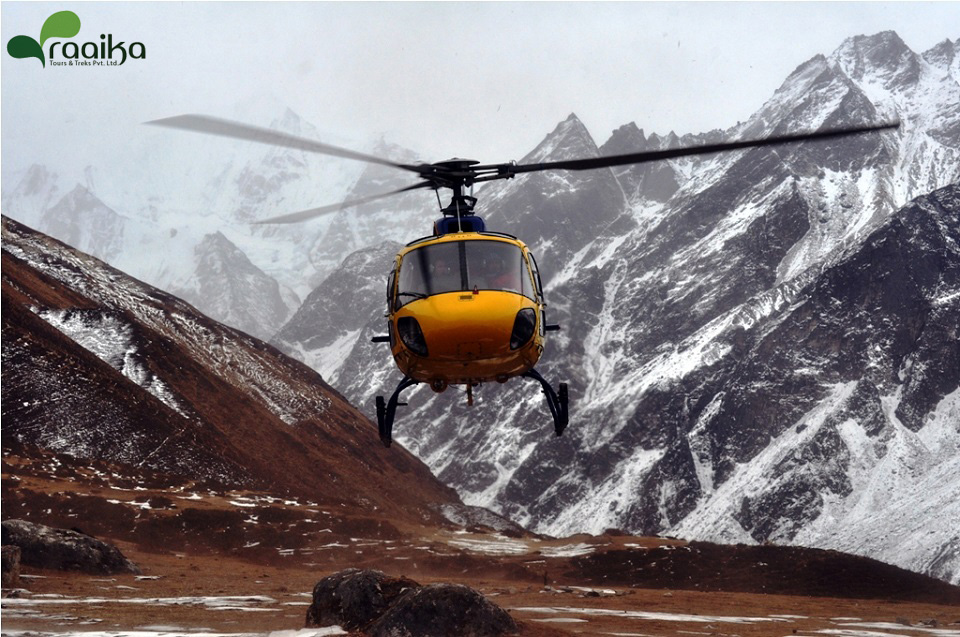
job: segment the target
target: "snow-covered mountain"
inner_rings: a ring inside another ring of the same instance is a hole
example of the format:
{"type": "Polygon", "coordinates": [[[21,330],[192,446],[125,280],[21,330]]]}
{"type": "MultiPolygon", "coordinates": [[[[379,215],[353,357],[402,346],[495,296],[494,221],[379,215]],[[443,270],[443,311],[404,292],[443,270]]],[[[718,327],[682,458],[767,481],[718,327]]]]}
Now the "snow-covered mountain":
{"type": "MultiPolygon", "coordinates": [[[[229,140],[215,140],[144,126],[111,158],[97,165],[57,167],[35,164],[18,173],[6,167],[2,204],[5,214],[90,253],[127,272],[165,290],[184,294],[213,317],[264,339],[274,334],[299,306],[302,298],[338,264],[316,259],[317,250],[331,250],[327,236],[331,220],[322,219],[307,226],[255,226],[251,221],[344,199],[360,176],[364,164],[330,159],[300,151],[229,140]],[[215,300],[195,293],[214,282],[222,289],[215,300]],[[220,267],[229,262],[241,267],[220,267]]],[[[239,120],[264,122],[281,131],[355,147],[361,146],[317,130],[289,109],[268,100],[240,108],[239,120]]]]}
{"type": "Polygon", "coordinates": [[[375,391],[388,382],[390,370],[363,368],[382,354],[382,346],[371,344],[371,338],[384,331],[383,308],[385,301],[385,264],[388,269],[395,254],[403,245],[399,243],[386,242],[376,247],[360,250],[350,255],[343,264],[310,294],[296,313],[271,342],[282,351],[301,360],[320,373],[328,383],[336,384],[341,375],[352,380],[366,377],[364,393],[375,391]]]}
{"type": "MultiPolygon", "coordinates": [[[[633,531],[742,542],[787,542],[860,552],[955,582],[960,581],[960,512],[955,501],[960,391],[957,195],[960,161],[958,42],[944,42],[921,55],[909,50],[894,32],[848,39],[831,56],[817,56],[797,68],[754,117],[730,129],[696,136],[646,135],[634,125],[622,126],[601,148],[603,153],[900,120],[896,131],[588,173],[540,173],[482,188],[479,209],[493,229],[516,233],[536,252],[547,284],[548,319],[564,329],[549,341],[540,369],[548,379],[569,381],[573,403],[571,425],[564,437],[555,440],[538,388],[523,381],[479,389],[477,405],[470,410],[450,392],[437,397],[422,387],[407,392],[394,433],[470,503],[490,507],[540,531],[559,534],[619,527],[633,531]]],[[[345,261],[325,302],[302,307],[297,324],[325,326],[332,334],[317,345],[285,328],[282,346],[321,368],[349,398],[373,414],[373,395],[390,393],[399,378],[386,349],[363,343],[382,321],[382,304],[343,323],[334,309],[351,304],[376,267],[356,254],[345,261]]],[[[559,125],[524,161],[594,156],[598,148],[574,115],[559,125]]],[[[361,253],[381,257],[380,272],[390,269],[390,246],[361,253]]]]}
{"type": "Polygon", "coordinates": [[[55,204],[42,212],[39,222],[67,243],[85,251],[102,255],[104,259],[114,259],[123,249],[126,219],[121,215],[107,206],[85,187],[78,184],[55,204]]]}
{"type": "MultiPolygon", "coordinates": [[[[626,232],[633,226],[633,220],[625,209],[626,202],[623,189],[610,168],[585,172],[558,171],[534,173],[519,179],[493,182],[481,190],[477,212],[485,217],[489,228],[510,232],[522,238],[525,242],[538,248],[537,256],[545,284],[580,249],[604,233],[626,232]]],[[[599,150],[582,122],[572,113],[530,153],[518,163],[522,164],[599,156],[599,150]]]]}
{"type": "MultiPolygon", "coordinates": [[[[266,333],[279,329],[290,314],[278,283],[253,264],[243,252],[219,231],[205,236],[194,250],[194,261],[196,267],[193,275],[183,282],[185,287],[170,290],[173,294],[189,302],[208,315],[217,317],[225,323],[251,334],[266,333]]],[[[298,299],[291,299],[291,305],[298,303],[298,299]]]]}
{"type": "MultiPolygon", "coordinates": [[[[416,191],[395,196],[391,198],[344,209],[330,216],[326,230],[311,247],[310,260],[316,270],[312,277],[314,287],[340,266],[345,256],[362,249],[380,245],[385,241],[395,241],[398,237],[397,228],[403,228],[419,235],[427,234],[438,206],[435,194],[428,191],[416,191]]],[[[409,186],[416,181],[410,173],[375,164],[366,166],[344,200],[354,200],[400,189],[409,186]]],[[[389,158],[393,161],[406,164],[420,164],[421,159],[408,149],[380,140],[373,149],[373,155],[389,158]]]]}

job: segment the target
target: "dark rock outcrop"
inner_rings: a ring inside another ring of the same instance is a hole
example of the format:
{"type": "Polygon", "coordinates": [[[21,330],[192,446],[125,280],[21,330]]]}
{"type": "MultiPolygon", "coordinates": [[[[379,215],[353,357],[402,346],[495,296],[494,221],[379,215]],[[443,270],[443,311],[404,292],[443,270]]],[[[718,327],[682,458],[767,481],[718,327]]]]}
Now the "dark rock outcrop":
{"type": "Polygon", "coordinates": [[[139,567],[125,557],[115,546],[76,531],[49,527],[20,520],[7,520],[2,522],[2,544],[18,546],[20,550],[22,564],[39,568],[85,572],[93,574],[140,573],[139,567]]]}
{"type": "Polygon", "coordinates": [[[476,591],[466,586],[451,584],[436,584],[410,591],[404,595],[365,631],[372,637],[445,637],[452,634],[461,637],[494,637],[518,632],[518,626],[506,611],[492,603],[476,591]]]}
{"type": "Polygon", "coordinates": [[[406,591],[421,587],[418,583],[404,577],[394,578],[375,570],[347,569],[324,578],[315,585],[313,592],[313,602],[307,612],[306,623],[307,627],[338,625],[347,630],[360,629],[379,617],[406,591]]]}
{"type": "Polygon", "coordinates": [[[4,545],[2,548],[2,588],[11,588],[17,585],[19,581],[21,551],[19,547],[12,545],[4,545]]]}
{"type": "Polygon", "coordinates": [[[478,592],[466,586],[451,584],[437,584],[424,587],[414,581],[404,577],[395,578],[375,570],[347,569],[320,580],[314,587],[312,603],[307,612],[306,627],[337,626],[347,630],[360,631],[371,637],[443,637],[453,634],[462,637],[494,637],[518,632],[517,625],[507,612],[490,602],[478,592]]]}

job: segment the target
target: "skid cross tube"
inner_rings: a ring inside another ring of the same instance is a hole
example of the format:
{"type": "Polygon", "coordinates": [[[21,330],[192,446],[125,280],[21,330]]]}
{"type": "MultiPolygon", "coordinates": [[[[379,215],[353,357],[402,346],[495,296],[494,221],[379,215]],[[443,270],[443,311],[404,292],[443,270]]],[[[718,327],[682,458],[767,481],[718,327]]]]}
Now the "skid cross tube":
{"type": "Polygon", "coordinates": [[[569,421],[568,402],[568,393],[566,383],[560,383],[559,388],[559,392],[555,392],[548,382],[535,370],[535,369],[531,369],[521,375],[526,378],[530,378],[539,382],[554,420],[555,430],[557,437],[561,436],[569,421]]]}
{"type": "Polygon", "coordinates": [[[413,385],[418,384],[418,382],[406,376],[404,376],[391,396],[388,402],[384,403],[384,399],[381,395],[376,397],[376,404],[379,434],[381,441],[385,447],[390,447],[392,442],[392,430],[397,406],[404,406],[406,403],[398,403],[400,393],[405,389],[413,385]]]}

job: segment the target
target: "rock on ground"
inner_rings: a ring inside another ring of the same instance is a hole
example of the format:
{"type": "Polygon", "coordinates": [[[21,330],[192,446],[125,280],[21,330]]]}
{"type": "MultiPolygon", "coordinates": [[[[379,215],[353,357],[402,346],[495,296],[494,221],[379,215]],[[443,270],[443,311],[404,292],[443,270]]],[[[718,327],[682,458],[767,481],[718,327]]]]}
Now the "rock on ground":
{"type": "Polygon", "coordinates": [[[20,560],[21,552],[19,547],[11,545],[4,545],[2,548],[2,588],[11,588],[19,584],[20,560]]]}
{"type": "Polygon", "coordinates": [[[32,523],[22,520],[7,520],[2,522],[2,544],[18,546],[21,552],[20,560],[23,565],[47,569],[77,571],[94,574],[141,573],[140,569],[123,555],[115,546],[73,530],[60,529],[32,523]]]}
{"type": "Polygon", "coordinates": [[[306,627],[330,626],[337,625],[349,631],[360,631],[371,637],[446,637],[450,635],[461,637],[497,637],[518,632],[517,625],[507,612],[490,602],[478,592],[466,586],[450,584],[437,584],[424,587],[405,577],[394,578],[374,570],[347,569],[320,580],[314,587],[313,601],[307,613],[306,627]]]}
{"type": "Polygon", "coordinates": [[[369,637],[445,637],[451,635],[462,637],[497,637],[518,632],[518,627],[508,613],[488,600],[478,592],[466,586],[451,584],[435,584],[407,592],[366,630],[369,637]]]}
{"type": "Polygon", "coordinates": [[[347,569],[324,578],[315,585],[313,593],[313,601],[307,612],[306,625],[312,627],[337,625],[347,630],[361,629],[382,614],[407,590],[419,588],[419,584],[407,578],[394,578],[375,570],[347,569]]]}

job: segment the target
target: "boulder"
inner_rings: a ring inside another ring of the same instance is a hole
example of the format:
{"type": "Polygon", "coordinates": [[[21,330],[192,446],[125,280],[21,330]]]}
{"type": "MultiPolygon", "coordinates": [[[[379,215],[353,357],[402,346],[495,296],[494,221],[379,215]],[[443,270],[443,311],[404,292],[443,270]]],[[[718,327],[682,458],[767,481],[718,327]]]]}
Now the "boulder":
{"type": "Polygon", "coordinates": [[[461,637],[497,637],[518,632],[517,624],[507,612],[489,601],[478,592],[466,586],[451,584],[436,584],[409,591],[400,597],[394,604],[365,630],[370,637],[446,637],[450,635],[461,637]]]}
{"type": "Polygon", "coordinates": [[[324,578],[315,585],[313,592],[313,601],[307,612],[306,627],[339,626],[347,630],[356,630],[361,629],[384,613],[404,592],[421,587],[415,581],[402,577],[398,578],[390,577],[379,571],[371,570],[347,569],[324,578]]]}
{"type": "Polygon", "coordinates": [[[21,552],[19,547],[11,545],[2,545],[2,588],[11,588],[17,586],[19,582],[20,564],[20,560],[21,552]]]}
{"type": "Polygon", "coordinates": [[[375,570],[348,569],[323,578],[314,587],[312,603],[307,612],[306,627],[338,626],[349,631],[359,631],[370,637],[495,637],[518,632],[517,625],[507,612],[490,602],[478,592],[466,586],[450,584],[437,584],[424,587],[405,577],[394,578],[375,570]]]}
{"type": "Polygon", "coordinates": [[[21,552],[20,559],[23,565],[47,569],[77,571],[94,574],[141,573],[140,569],[128,559],[114,546],[78,531],[54,528],[21,520],[7,520],[2,522],[2,543],[18,546],[21,552]]]}

